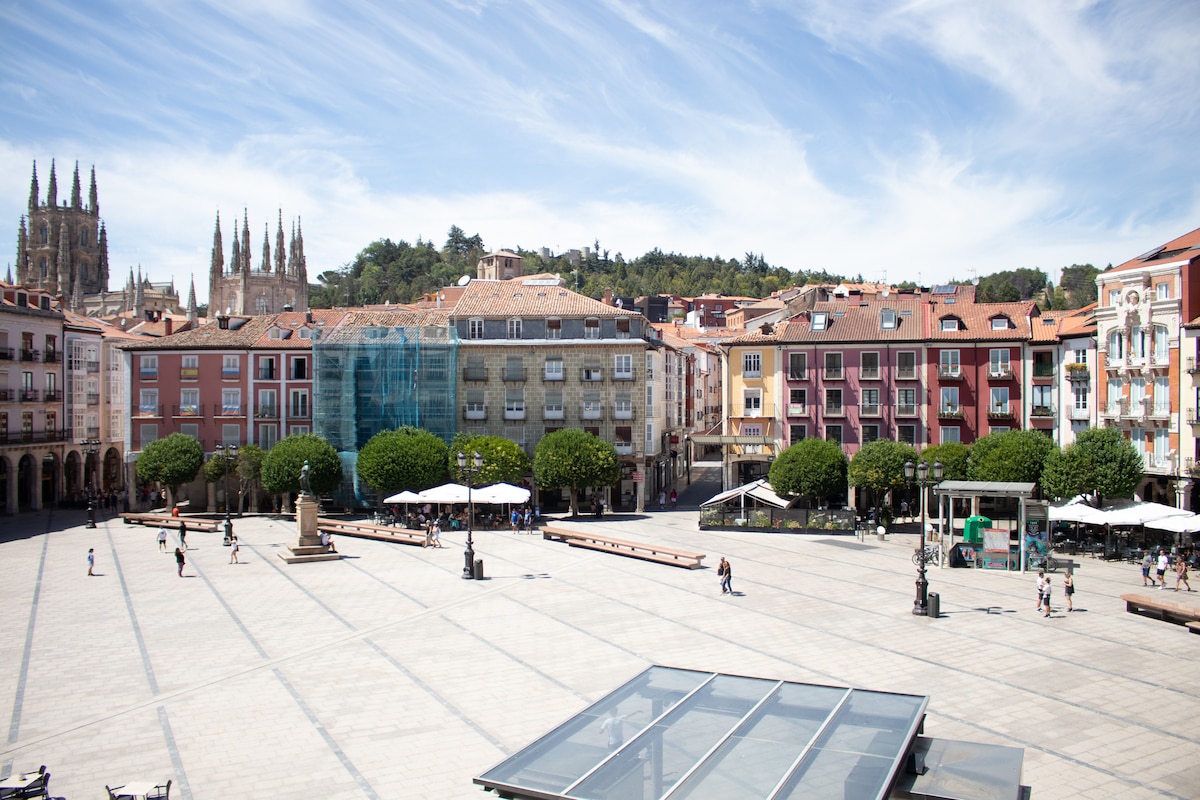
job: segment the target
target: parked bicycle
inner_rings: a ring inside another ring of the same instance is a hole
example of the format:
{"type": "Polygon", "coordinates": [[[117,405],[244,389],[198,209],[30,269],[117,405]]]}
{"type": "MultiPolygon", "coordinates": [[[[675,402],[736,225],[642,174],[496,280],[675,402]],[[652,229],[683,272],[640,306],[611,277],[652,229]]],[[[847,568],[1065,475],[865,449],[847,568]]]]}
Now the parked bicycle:
{"type": "Polygon", "coordinates": [[[1049,553],[1031,552],[1028,555],[1028,568],[1031,570],[1038,570],[1043,569],[1049,572],[1055,572],[1058,568],[1058,562],[1049,553]]]}
{"type": "Polygon", "coordinates": [[[914,551],[912,558],[913,564],[919,566],[922,562],[936,566],[940,566],[941,556],[940,546],[936,544],[930,544],[925,547],[924,551],[914,551]]]}

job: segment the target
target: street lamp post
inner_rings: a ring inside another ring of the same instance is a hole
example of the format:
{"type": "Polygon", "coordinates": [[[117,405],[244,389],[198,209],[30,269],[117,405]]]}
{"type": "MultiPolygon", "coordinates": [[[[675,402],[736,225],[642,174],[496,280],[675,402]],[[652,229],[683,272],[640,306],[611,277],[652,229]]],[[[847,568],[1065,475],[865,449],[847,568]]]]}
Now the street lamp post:
{"type": "Polygon", "coordinates": [[[927,488],[942,481],[944,467],[939,460],[934,463],[932,469],[932,480],[930,476],[930,466],[926,460],[922,460],[918,466],[911,461],[906,462],[904,466],[904,475],[910,486],[916,485],[920,487],[921,519],[919,537],[918,562],[918,577],[916,583],[916,595],[912,614],[920,616],[928,616],[928,582],[926,576],[925,540],[926,524],[926,500],[927,488]]]}
{"type": "Polygon", "coordinates": [[[467,457],[461,451],[457,455],[458,470],[466,476],[468,491],[468,524],[466,548],[464,555],[465,562],[462,578],[471,580],[474,576],[473,524],[473,499],[472,494],[475,477],[481,470],[483,465],[483,456],[478,452],[473,453],[473,466],[468,466],[467,457]]]}
{"type": "Polygon", "coordinates": [[[89,472],[88,465],[97,455],[101,444],[100,440],[85,440],[83,443],[86,455],[85,464],[85,469],[87,481],[87,491],[88,499],[86,528],[96,529],[95,512],[94,467],[89,472]]]}
{"type": "Polygon", "coordinates": [[[223,544],[229,546],[232,541],[233,530],[230,515],[230,494],[229,477],[231,466],[236,462],[238,455],[238,445],[234,444],[229,445],[217,444],[215,449],[222,459],[224,468],[225,507],[224,536],[223,544]]]}

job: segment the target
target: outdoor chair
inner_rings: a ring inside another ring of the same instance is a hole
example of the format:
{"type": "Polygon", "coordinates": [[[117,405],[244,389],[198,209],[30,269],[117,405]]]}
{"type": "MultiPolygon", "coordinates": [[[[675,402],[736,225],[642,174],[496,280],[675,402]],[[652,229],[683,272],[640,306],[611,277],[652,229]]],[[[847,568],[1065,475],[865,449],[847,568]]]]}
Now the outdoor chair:
{"type": "Polygon", "coordinates": [[[35,798],[40,798],[43,800],[49,800],[48,784],[51,776],[44,766],[39,769],[39,778],[14,796],[24,800],[31,800],[35,798]]]}
{"type": "Polygon", "coordinates": [[[146,795],[146,800],[169,800],[169,797],[172,780],[169,779],[165,785],[157,785],[152,792],[146,795]]]}

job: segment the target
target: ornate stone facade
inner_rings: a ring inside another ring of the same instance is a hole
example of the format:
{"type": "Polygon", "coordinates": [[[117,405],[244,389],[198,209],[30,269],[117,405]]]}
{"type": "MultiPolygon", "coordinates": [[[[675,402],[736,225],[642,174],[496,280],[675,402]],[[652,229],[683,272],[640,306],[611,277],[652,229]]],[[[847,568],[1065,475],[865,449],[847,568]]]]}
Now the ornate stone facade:
{"type": "Polygon", "coordinates": [[[74,297],[107,292],[109,272],[106,232],[99,211],[95,172],[93,167],[87,205],[83,203],[78,163],[75,167],[70,198],[60,204],[58,200],[56,167],[53,161],[44,203],[39,196],[39,186],[35,162],[33,168],[27,214],[21,218],[18,236],[16,283],[29,288],[38,288],[62,297],[68,302],[74,297]]]}
{"type": "Polygon", "coordinates": [[[282,312],[288,307],[296,311],[308,310],[308,282],[301,227],[298,219],[293,225],[290,240],[286,245],[280,211],[273,255],[271,249],[269,226],[265,226],[261,261],[256,269],[252,263],[248,216],[244,215],[240,238],[235,225],[228,270],[226,266],[219,215],[215,226],[210,273],[209,314],[214,315],[256,315],[282,312]]]}

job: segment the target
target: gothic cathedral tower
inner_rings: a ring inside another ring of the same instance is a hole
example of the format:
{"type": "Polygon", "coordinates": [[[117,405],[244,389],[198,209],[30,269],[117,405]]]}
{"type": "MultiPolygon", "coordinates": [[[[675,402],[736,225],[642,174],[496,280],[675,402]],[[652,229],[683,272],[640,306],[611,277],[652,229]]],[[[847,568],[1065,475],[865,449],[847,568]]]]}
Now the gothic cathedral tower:
{"type": "Polygon", "coordinates": [[[285,240],[280,210],[275,241],[275,252],[272,258],[269,225],[264,231],[261,262],[256,267],[253,263],[248,216],[244,211],[240,235],[236,221],[233,227],[230,260],[226,265],[220,220],[218,212],[214,233],[210,271],[209,315],[253,315],[282,312],[287,306],[296,311],[308,311],[308,281],[301,228],[298,218],[292,225],[291,237],[285,253],[285,240]]]}
{"type": "Polygon", "coordinates": [[[53,160],[45,200],[41,202],[35,161],[33,169],[27,214],[21,218],[18,239],[16,283],[23,285],[45,289],[62,296],[68,303],[72,297],[102,293],[108,290],[109,270],[106,231],[99,215],[95,170],[91,169],[91,181],[87,204],[83,204],[78,163],[75,167],[70,200],[58,203],[56,167],[53,160]]]}

